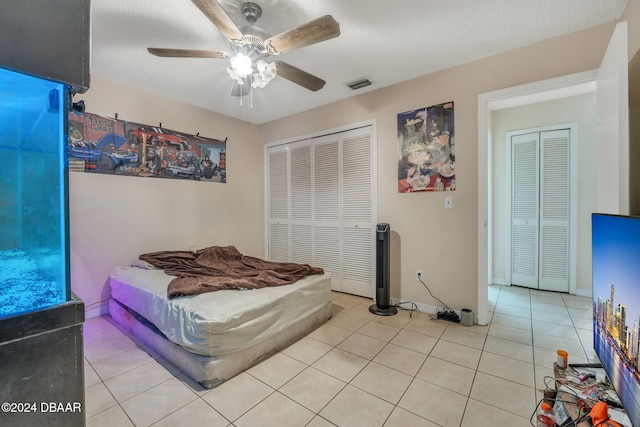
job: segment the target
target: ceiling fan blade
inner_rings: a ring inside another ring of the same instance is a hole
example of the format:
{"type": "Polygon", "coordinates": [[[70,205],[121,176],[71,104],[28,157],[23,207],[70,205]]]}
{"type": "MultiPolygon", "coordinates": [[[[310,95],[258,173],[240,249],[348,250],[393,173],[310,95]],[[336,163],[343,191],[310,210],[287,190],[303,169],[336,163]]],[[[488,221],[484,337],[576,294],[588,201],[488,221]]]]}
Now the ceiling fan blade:
{"type": "Polygon", "coordinates": [[[242,33],[224,10],[216,0],[191,0],[202,12],[219,30],[229,41],[235,44],[240,45],[244,44],[242,33]]]}
{"type": "Polygon", "coordinates": [[[281,61],[273,61],[276,63],[277,71],[277,75],[314,92],[323,88],[326,83],[325,81],[309,73],[291,65],[281,61]]]}
{"type": "Polygon", "coordinates": [[[148,52],[154,55],[161,57],[178,57],[201,58],[228,58],[232,55],[228,52],[220,51],[197,50],[189,49],[158,48],[157,48],[147,48],[148,52]]]}
{"type": "Polygon", "coordinates": [[[270,54],[281,54],[302,47],[310,45],[334,38],[340,35],[339,25],[331,15],[325,15],[293,29],[276,35],[265,40],[265,47],[270,54]]]}

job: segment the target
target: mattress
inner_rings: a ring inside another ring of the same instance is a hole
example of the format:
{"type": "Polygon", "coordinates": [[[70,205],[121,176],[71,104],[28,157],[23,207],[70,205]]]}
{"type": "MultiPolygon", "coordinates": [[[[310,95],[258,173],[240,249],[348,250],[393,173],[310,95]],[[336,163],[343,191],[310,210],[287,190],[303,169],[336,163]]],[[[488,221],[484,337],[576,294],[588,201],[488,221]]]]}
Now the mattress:
{"type": "Polygon", "coordinates": [[[309,315],[325,307],[331,298],[330,273],[308,276],[294,284],[243,291],[237,290],[224,290],[187,297],[167,299],[167,286],[174,277],[165,274],[163,270],[134,267],[116,267],[111,271],[110,280],[112,298],[139,314],[153,324],[167,339],[193,353],[206,356],[219,356],[243,350],[265,341],[301,321],[309,315]]]}

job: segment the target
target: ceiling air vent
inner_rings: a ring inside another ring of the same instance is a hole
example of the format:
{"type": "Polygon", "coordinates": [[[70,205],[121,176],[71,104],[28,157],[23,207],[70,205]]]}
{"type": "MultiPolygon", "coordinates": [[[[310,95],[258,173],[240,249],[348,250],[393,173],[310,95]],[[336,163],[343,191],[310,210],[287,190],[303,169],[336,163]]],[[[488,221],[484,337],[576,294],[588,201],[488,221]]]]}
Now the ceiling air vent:
{"type": "Polygon", "coordinates": [[[347,84],[348,88],[349,86],[352,90],[356,90],[370,85],[373,83],[366,77],[363,77],[348,83],[347,84]]]}

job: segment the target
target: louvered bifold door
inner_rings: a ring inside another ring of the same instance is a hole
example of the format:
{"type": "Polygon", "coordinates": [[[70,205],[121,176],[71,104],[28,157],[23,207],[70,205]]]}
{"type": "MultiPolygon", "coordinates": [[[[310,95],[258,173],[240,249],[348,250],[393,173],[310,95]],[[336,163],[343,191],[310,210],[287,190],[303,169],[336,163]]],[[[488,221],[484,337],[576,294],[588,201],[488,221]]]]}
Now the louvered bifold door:
{"type": "Polygon", "coordinates": [[[290,220],[291,262],[313,265],[312,206],[312,174],[311,141],[307,140],[290,145],[289,155],[290,185],[290,220]]]}
{"type": "Polygon", "coordinates": [[[539,288],[545,290],[568,292],[569,286],[569,265],[568,261],[569,247],[569,142],[569,129],[540,132],[541,150],[541,170],[540,227],[539,280],[539,288]]]}
{"type": "Polygon", "coordinates": [[[342,286],[344,292],[370,297],[373,297],[374,285],[374,230],[372,206],[373,194],[372,160],[372,127],[366,127],[343,133],[341,142],[342,150],[342,244],[343,275],[342,286]]]}
{"type": "Polygon", "coordinates": [[[288,154],[286,148],[282,147],[275,147],[268,150],[268,225],[269,244],[268,251],[269,260],[279,262],[288,262],[290,258],[289,249],[289,191],[288,154]]]}
{"type": "Polygon", "coordinates": [[[332,290],[342,291],[341,245],[340,232],[340,162],[339,135],[335,134],[313,139],[313,219],[314,265],[332,274],[332,290]]]}
{"type": "Polygon", "coordinates": [[[511,284],[534,288],[538,288],[538,225],[539,187],[538,183],[539,159],[539,132],[530,134],[513,136],[511,151],[512,155],[511,186],[511,284]]]}

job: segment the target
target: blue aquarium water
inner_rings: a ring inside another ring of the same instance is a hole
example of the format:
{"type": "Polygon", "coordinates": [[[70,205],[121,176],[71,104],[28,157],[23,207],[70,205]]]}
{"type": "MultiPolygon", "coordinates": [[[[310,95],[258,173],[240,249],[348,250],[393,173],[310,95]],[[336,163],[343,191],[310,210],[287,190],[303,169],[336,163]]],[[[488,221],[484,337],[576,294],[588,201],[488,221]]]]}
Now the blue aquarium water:
{"type": "Polygon", "coordinates": [[[68,90],[64,85],[6,70],[0,68],[0,318],[49,307],[70,300],[70,293],[68,276],[67,171],[65,156],[66,138],[66,116],[68,101],[68,90]]]}

